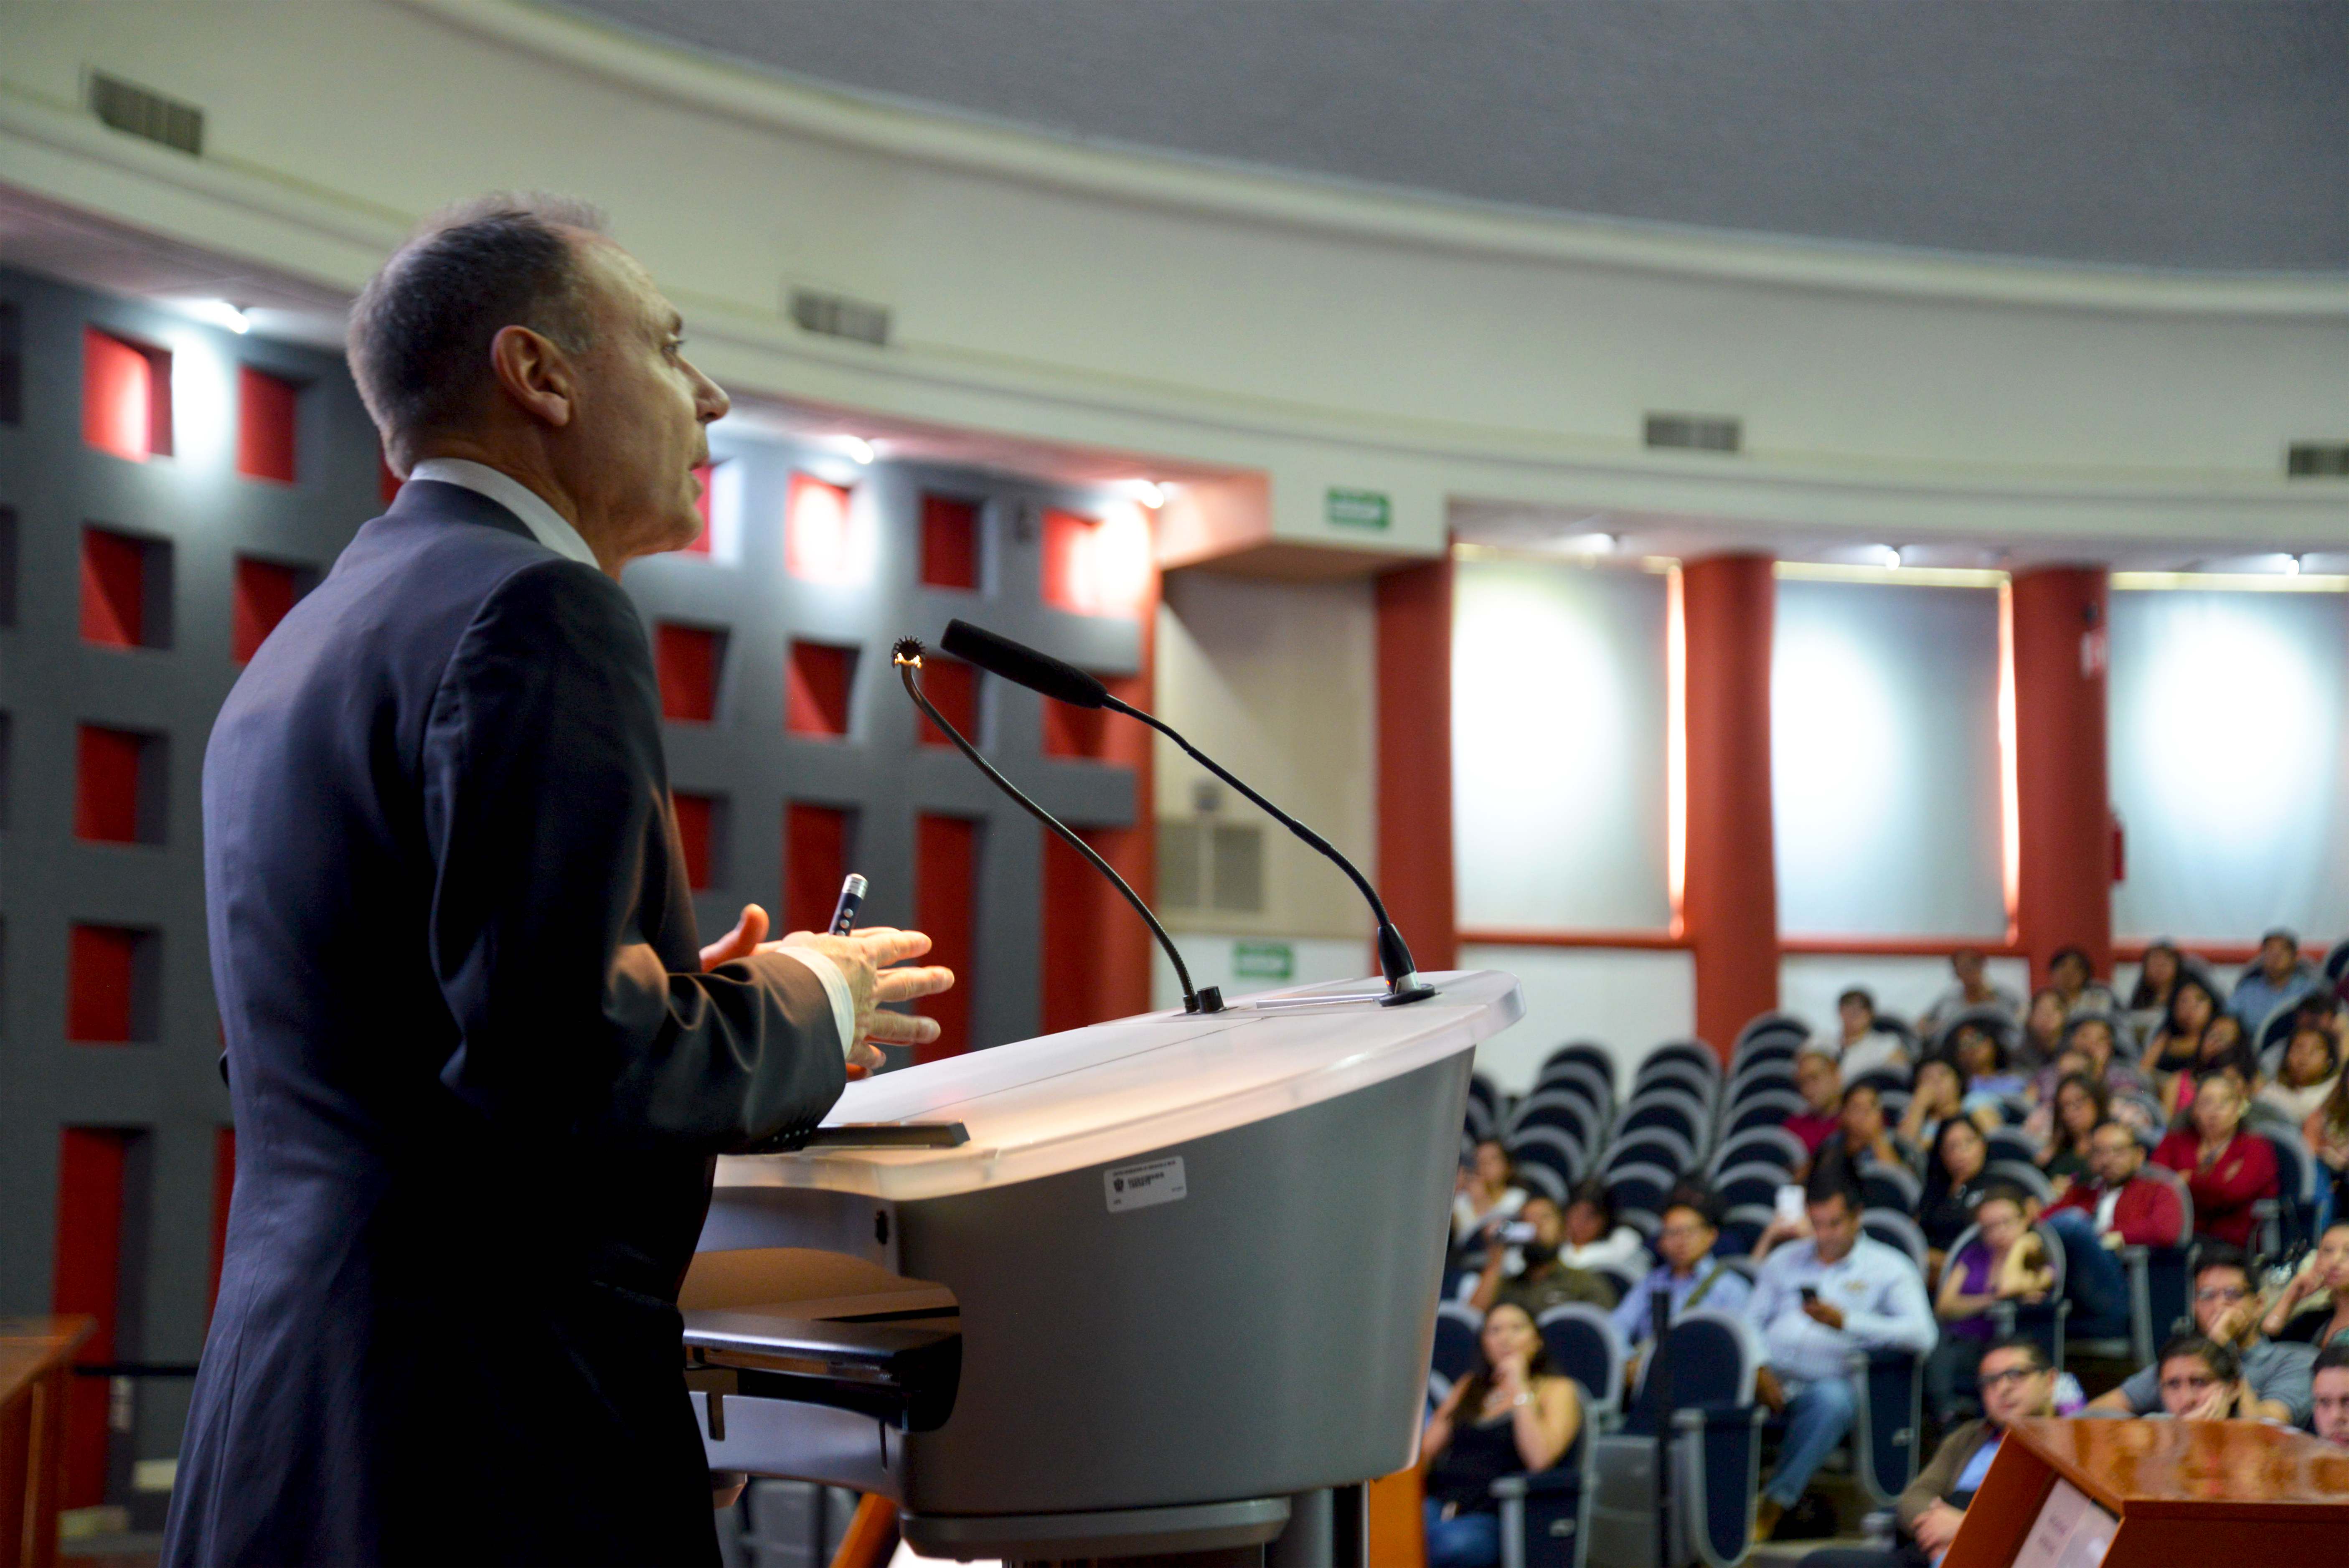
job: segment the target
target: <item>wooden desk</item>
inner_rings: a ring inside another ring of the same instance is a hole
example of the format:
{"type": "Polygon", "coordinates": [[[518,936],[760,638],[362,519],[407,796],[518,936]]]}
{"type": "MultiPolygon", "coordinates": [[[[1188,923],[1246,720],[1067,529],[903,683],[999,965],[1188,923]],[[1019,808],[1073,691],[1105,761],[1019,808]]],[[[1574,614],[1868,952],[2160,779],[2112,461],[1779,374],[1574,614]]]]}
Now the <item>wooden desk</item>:
{"type": "Polygon", "coordinates": [[[2002,1446],[1943,1563],[1943,1568],[2004,1568],[2016,1563],[2058,1483],[2067,1483],[2118,1523],[2102,1561],[2103,1568],[2141,1568],[2329,1563],[2349,1559],[2349,1451],[2298,1432],[2254,1422],[2183,1422],[2162,1419],[2077,1419],[2020,1421],[2002,1446]]]}
{"type": "Polygon", "coordinates": [[[56,1563],[66,1395],[73,1355],[96,1329],[95,1320],[83,1316],[0,1320],[0,1568],[48,1568],[56,1563]]]}

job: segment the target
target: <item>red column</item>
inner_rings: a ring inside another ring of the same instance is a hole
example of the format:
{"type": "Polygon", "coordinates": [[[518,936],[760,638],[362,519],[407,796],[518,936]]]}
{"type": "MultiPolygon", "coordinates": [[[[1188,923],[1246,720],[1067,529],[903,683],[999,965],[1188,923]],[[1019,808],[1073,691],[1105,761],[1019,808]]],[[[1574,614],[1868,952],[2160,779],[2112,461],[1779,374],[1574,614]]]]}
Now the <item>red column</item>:
{"type": "Polygon", "coordinates": [[[1384,573],[1376,581],[1377,886],[1419,969],[1437,972],[1456,966],[1458,948],[1453,841],[1451,657],[1454,572],[1449,553],[1441,559],[1384,573]]]}
{"type": "Polygon", "coordinates": [[[2068,944],[2086,950],[2097,975],[2109,978],[2112,960],[2111,897],[2113,835],[2106,760],[2106,664],[2107,574],[2100,567],[2062,567],[2028,572],[2014,578],[2012,590],[2018,804],[2017,935],[2031,962],[2034,985],[2045,984],[2050,955],[2068,944]]]}
{"type": "Polygon", "coordinates": [[[1753,1017],[1777,1006],[1779,970],[1771,764],[1771,668],[1775,598],[1773,562],[1767,557],[1737,555],[1691,562],[1682,570],[1682,593],[1686,644],[1687,826],[1684,920],[1694,960],[1697,1033],[1726,1057],[1739,1031],[1753,1017]]]}

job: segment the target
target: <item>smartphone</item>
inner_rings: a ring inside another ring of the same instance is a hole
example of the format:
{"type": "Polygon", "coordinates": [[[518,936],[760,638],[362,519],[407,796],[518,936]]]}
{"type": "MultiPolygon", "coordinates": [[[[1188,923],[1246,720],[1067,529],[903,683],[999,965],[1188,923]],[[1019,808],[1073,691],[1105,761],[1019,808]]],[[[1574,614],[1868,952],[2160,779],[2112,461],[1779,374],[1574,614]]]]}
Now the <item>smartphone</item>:
{"type": "Polygon", "coordinates": [[[1792,1222],[1799,1222],[1805,1216],[1805,1188],[1795,1184],[1787,1184],[1777,1187],[1775,1196],[1775,1211],[1777,1218],[1792,1222]]]}
{"type": "Polygon", "coordinates": [[[1520,1246],[1537,1240],[1536,1227],[1530,1222],[1519,1221],[1508,1222],[1501,1227],[1498,1233],[1500,1242],[1505,1245],[1520,1246]]]}
{"type": "Polygon", "coordinates": [[[1799,1286],[1799,1295],[1805,1305],[1815,1305],[1819,1295],[1816,1287],[1809,1285],[1799,1286]]]}

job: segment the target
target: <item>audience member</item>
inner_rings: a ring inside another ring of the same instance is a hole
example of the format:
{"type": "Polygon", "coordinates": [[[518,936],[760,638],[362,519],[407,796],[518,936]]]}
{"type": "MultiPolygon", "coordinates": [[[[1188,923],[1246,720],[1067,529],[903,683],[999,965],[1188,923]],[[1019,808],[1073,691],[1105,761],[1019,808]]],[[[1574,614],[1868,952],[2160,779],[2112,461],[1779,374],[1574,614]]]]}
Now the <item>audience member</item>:
{"type": "Polygon", "coordinates": [[[1993,1007],[2018,1023],[2023,1010],[2022,999],[2014,991],[1988,980],[1985,957],[1979,949],[1961,948],[1951,956],[1953,983],[1937,996],[1920,1021],[1920,1030],[1930,1035],[1947,1027],[1961,1014],[1972,1008],[1993,1007]]]}
{"type": "Polygon", "coordinates": [[[1974,1387],[1983,1349],[1997,1335],[1993,1309],[2002,1301],[2038,1302],[2054,1288],[2055,1276],[2040,1239],[2032,1232],[2024,1191],[2009,1182],[1992,1181],[1974,1209],[1975,1236],[1950,1255],[1942,1272],[1935,1310],[1940,1327],[1940,1339],[1926,1364],[1926,1395],[1934,1420],[1944,1426],[1971,1409],[1960,1409],[1974,1387]]]}
{"type": "Polygon", "coordinates": [[[2010,1105],[2019,1105],[2027,1095],[2027,1080],[2012,1068],[2005,1046],[1997,1034],[1975,1026],[1961,1025],[1953,1033],[1951,1054],[1965,1084],[1961,1106],[1971,1116],[1987,1109],[2002,1117],[2010,1105]]]}
{"type": "Polygon", "coordinates": [[[1668,1198],[1655,1242],[1661,1262],[1637,1283],[1614,1309],[1613,1321],[1625,1345],[1642,1348],[1652,1338],[1654,1301],[1660,1297],[1667,1302],[1668,1322],[1676,1322],[1683,1313],[1698,1307],[1742,1315],[1752,1288],[1742,1274],[1711,1254],[1718,1238],[1717,1203],[1709,1194],[1681,1188],[1668,1198]]]}
{"type": "MultiPolygon", "coordinates": [[[[2110,1016],[2088,1014],[2066,1023],[2062,1049],[2081,1055],[2086,1063],[2083,1069],[2105,1087],[2113,1114],[2129,1124],[2148,1129],[2155,1126],[2159,1114],[2159,1097],[2152,1079],[2135,1063],[2116,1055],[2120,1037],[2110,1016]]],[[[2053,1096],[2054,1079],[2043,1086],[2043,1096],[2053,1096]]]]}
{"type": "Polygon", "coordinates": [[[2297,1026],[2289,1041],[2274,1080],[2258,1090],[2254,1103],[2269,1108],[2298,1129],[2307,1122],[2333,1092],[2341,1077],[2340,1045],[2329,1030],[2313,1024],[2297,1026]]]}
{"type": "Polygon", "coordinates": [[[1927,1356],[1938,1336],[1922,1283],[1909,1255],[1861,1233],[1861,1196],[1848,1180],[1824,1181],[1815,1175],[1806,1203],[1812,1237],[1778,1247],[1762,1265],[1747,1309],[1789,1422],[1779,1460],[1757,1506],[1756,1540],[1768,1538],[1783,1513],[1801,1498],[1816,1469],[1852,1426],[1857,1400],[1846,1361],[1854,1351],[1892,1347],[1927,1356]]]}
{"type": "Polygon", "coordinates": [[[2165,1344],[2158,1358],[2158,1391],[2163,1412],[2173,1419],[2208,1421],[2256,1418],[2258,1404],[2241,1373],[2241,1359],[2231,1346],[2201,1336],[2181,1334],[2165,1344]]]}
{"type": "Polygon", "coordinates": [[[1988,1145],[1980,1128],[1965,1117],[1953,1117],[1942,1122],[1928,1167],[1918,1219],[1930,1248],[1937,1254],[1944,1253],[1972,1222],[1971,1212],[1984,1192],[1983,1172],[1988,1161],[1988,1145]]]}
{"type": "MultiPolygon", "coordinates": [[[[2135,1133],[2117,1121],[2106,1121],[2092,1132],[2088,1167],[2048,1210],[2044,1222],[2060,1233],[2075,1226],[2101,1251],[2129,1245],[2177,1246],[2187,1241],[2185,1209],[2178,1192],[2164,1181],[2141,1174],[2147,1153],[2135,1133]]],[[[2068,1271],[2076,1285],[2077,1269],[2068,1271]]]]}
{"type": "Polygon", "coordinates": [[[1797,1058],[1795,1069],[1795,1087],[1805,1102],[1805,1109],[1788,1117],[1782,1125],[1802,1141],[1808,1155],[1815,1157],[1825,1141],[1837,1128],[1842,1089],[1841,1077],[1833,1055],[1815,1046],[1807,1046],[1797,1058]]]}
{"type": "Polygon", "coordinates": [[[1853,1161],[1869,1160],[1906,1169],[1913,1175],[1921,1175],[1922,1158],[1916,1147],[1903,1141],[1887,1124],[1881,1096],[1874,1085],[1862,1083],[1845,1090],[1835,1130],[1823,1141],[1816,1158],[1820,1163],[1836,1157],[1853,1161]]]}
{"type": "Polygon", "coordinates": [[[1561,1260],[1561,1246],[1567,1232],[1566,1220],[1557,1204],[1544,1194],[1527,1197],[1517,1217],[1529,1234],[1511,1249],[1496,1243],[1489,1247],[1478,1281],[1468,1304],[1485,1312],[1498,1305],[1515,1305],[1537,1319],[1541,1312],[1568,1302],[1582,1302],[1606,1310],[1614,1306],[1616,1288],[1603,1277],[1561,1260]]]}
{"type": "Polygon", "coordinates": [[[2172,989],[2168,1009],[2148,1043],[2144,1060],[2156,1076],[2190,1069],[2198,1058],[2202,1034],[2220,1010],[2216,991],[2208,980],[2190,970],[2181,974],[2172,989]]]}
{"type": "Polygon", "coordinates": [[[1801,1568],[1932,1568],[1947,1553],[1972,1498],[1985,1479],[2008,1428],[2014,1420],[2054,1415],[2055,1377],[2040,1346],[2026,1337],[1998,1339],[1981,1357],[1978,1388],[1982,1417],[1952,1429],[1898,1500],[1895,1510],[1901,1536],[1892,1551],[1835,1548],[1811,1553],[1802,1560],[1801,1568]]]}
{"type": "Polygon", "coordinates": [[[2325,1442],[2349,1448],[2349,1345],[2332,1345],[2320,1353],[2313,1366],[2311,1430],[2325,1442]]]}
{"type": "Polygon", "coordinates": [[[2195,1061],[2185,1070],[2172,1075],[2162,1083],[2164,1104],[2170,1119],[2180,1117],[2189,1109],[2203,1082],[2215,1076],[2228,1076],[2246,1099],[2259,1080],[2257,1057],[2242,1023],[2231,1015],[2222,1014],[2209,1021],[2198,1044],[2195,1061]]]}
{"type": "Polygon", "coordinates": [[[2168,938],[2158,938],[2147,946],[2140,965],[2138,976],[2127,1005],[2131,1013],[2167,1012],[2174,985],[2183,972],[2183,955],[2176,944],[2168,938]]]}
{"type": "Polygon", "coordinates": [[[2349,1072],[2344,1072],[2335,1082],[2331,1093],[2302,1126],[2303,1140],[2329,1174],[2333,1212],[2349,1213],[2349,1072]]]}
{"type": "MultiPolygon", "coordinates": [[[[2243,1403],[2245,1417],[2297,1425],[2306,1420],[2310,1404],[2310,1376],[2315,1350],[2309,1345],[2282,1345],[2262,1336],[2255,1317],[2252,1284],[2247,1258],[2240,1248],[2215,1243],[2203,1248],[2197,1260],[2192,1303],[2198,1341],[2214,1344],[2232,1360],[2240,1357],[2240,1368],[2204,1382],[2240,1383],[2249,1397],[2243,1403]]],[[[2173,1341],[2155,1361],[2088,1405],[2089,1414],[2145,1416],[2165,1408],[2167,1368],[2178,1341],[2173,1341]]]]}
{"type": "Polygon", "coordinates": [[[2016,1053],[2033,1071],[2051,1061],[2060,1046],[2060,1038],[2068,1016],[2062,994],[2051,985],[2034,993],[2025,1016],[2016,1053]]]}
{"type": "Polygon", "coordinates": [[[2204,1080],[2189,1112],[2189,1125],[2168,1134],[2153,1153],[2154,1161],[2180,1172],[2186,1178],[2193,1204],[2196,1233],[2242,1247],[2251,1245],[2255,1220],[2252,1204],[2278,1195],[2280,1176],[2273,1147],[2261,1136],[2240,1130],[2245,1100],[2230,1078],[2220,1073],[2204,1080]]]}
{"type": "Polygon", "coordinates": [[[1934,1147],[1943,1120],[1961,1114],[1962,1081],[1954,1065],[1943,1057],[1930,1057],[1917,1066],[1909,1102],[1903,1111],[1897,1130],[1902,1140],[1921,1151],[1934,1147]]]}
{"type": "Polygon", "coordinates": [[[2313,1345],[2321,1350],[2349,1341],[2349,1217],[2334,1220],[2321,1235],[2318,1245],[2283,1289],[2262,1322],[2263,1332],[2279,1343],[2313,1345]]]}
{"type": "Polygon", "coordinates": [[[1515,1184],[1513,1168],[1504,1145],[1496,1139],[1479,1140],[1458,1178],[1453,1209],[1453,1238],[1456,1248],[1481,1255],[1485,1244],[1485,1233],[1496,1223],[1515,1216],[1527,1198],[1525,1191],[1515,1184]]]}
{"type": "Polygon", "coordinates": [[[1872,995],[1864,987],[1846,990],[1838,998],[1837,1009],[1840,1032],[1835,1047],[1840,1079],[1847,1085],[1871,1071],[1896,1070],[1905,1078],[1910,1064],[1906,1044],[1899,1033],[1880,1027],[1872,995]]]}
{"type": "Polygon", "coordinates": [[[2110,1100],[2106,1086],[2082,1070],[2061,1078],[2050,1101],[2053,1112],[2047,1144],[2038,1163],[2058,1190],[2086,1170],[2091,1135],[2095,1128],[2110,1119],[2110,1100]]]}
{"type": "Polygon", "coordinates": [[[1559,1256],[1572,1267],[1585,1269],[1610,1267],[1634,1273],[1646,1263],[1646,1241],[1637,1229],[1618,1223],[1612,1200],[1602,1183],[1594,1179],[1583,1181],[1570,1192],[1564,1215],[1565,1235],[1559,1256]]]}
{"type": "Polygon", "coordinates": [[[1480,1355],[1474,1369],[1448,1393],[1424,1429],[1421,1449],[1425,1493],[1424,1518],[1428,1568],[1488,1568],[1501,1560],[1496,1506],[1490,1493],[1491,1483],[1507,1475],[1544,1471],[1557,1462],[1572,1446],[1582,1427],[1580,1402],[1572,1381],[1554,1372],[1532,1317],[1515,1305],[1502,1304],[1487,1314],[1480,1337],[1480,1355]]]}
{"type": "Polygon", "coordinates": [[[2048,971],[2050,987],[2057,993],[2067,1017],[2085,1012],[2109,1013],[2118,1010],[2118,999],[2109,986],[2095,978],[2089,954],[2075,945],[2057,950],[2050,958],[2048,971]]]}
{"type": "Polygon", "coordinates": [[[2240,975],[2228,1002],[2228,1009],[2249,1028],[2257,1029],[2274,1011],[2303,996],[2323,984],[2323,976],[2315,965],[2302,958],[2295,933],[2278,927],[2263,934],[2257,962],[2240,975]]]}

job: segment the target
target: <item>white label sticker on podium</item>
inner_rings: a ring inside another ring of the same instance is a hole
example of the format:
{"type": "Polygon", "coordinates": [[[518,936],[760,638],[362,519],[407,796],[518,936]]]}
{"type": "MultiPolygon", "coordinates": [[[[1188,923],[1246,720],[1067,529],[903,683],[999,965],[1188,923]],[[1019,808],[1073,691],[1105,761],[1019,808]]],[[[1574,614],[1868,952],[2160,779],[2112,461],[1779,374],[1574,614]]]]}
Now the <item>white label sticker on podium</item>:
{"type": "Polygon", "coordinates": [[[1175,1156],[1112,1169],[1104,1172],[1104,1186],[1108,1211],[1115,1212],[1185,1199],[1187,1191],[1183,1157],[1175,1156]]]}

